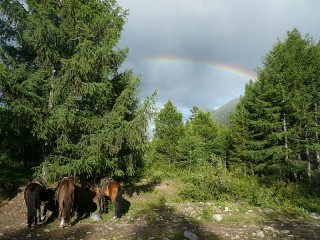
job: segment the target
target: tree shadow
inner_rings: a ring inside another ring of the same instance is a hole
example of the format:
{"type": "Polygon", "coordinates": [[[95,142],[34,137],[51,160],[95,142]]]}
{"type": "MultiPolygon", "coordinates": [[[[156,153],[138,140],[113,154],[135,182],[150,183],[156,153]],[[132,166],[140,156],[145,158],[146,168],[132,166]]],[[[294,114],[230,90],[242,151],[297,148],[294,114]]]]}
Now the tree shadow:
{"type": "Polygon", "coordinates": [[[19,186],[15,184],[6,184],[0,183],[0,206],[4,203],[9,201],[15,197],[16,197],[17,194],[22,191],[22,188],[19,188],[19,186]]]}
{"type": "Polygon", "coordinates": [[[144,184],[140,184],[132,183],[127,184],[123,187],[124,191],[124,193],[130,197],[130,198],[135,194],[140,195],[141,193],[152,192],[155,188],[155,187],[161,183],[160,181],[151,181],[153,182],[148,182],[144,184]]]}
{"type": "Polygon", "coordinates": [[[267,225],[266,232],[270,234],[276,234],[279,238],[283,239],[288,238],[288,235],[294,236],[293,239],[301,239],[316,240],[320,239],[320,228],[319,219],[315,219],[305,218],[297,216],[283,216],[276,214],[270,213],[269,210],[265,214],[265,218],[267,219],[264,223],[266,227],[267,225]]]}
{"type": "Polygon", "coordinates": [[[81,186],[77,188],[76,205],[76,218],[72,223],[73,226],[83,219],[89,218],[91,214],[97,210],[96,204],[93,201],[94,196],[95,198],[95,194],[93,190],[89,189],[86,186],[82,185],[81,186]]]}
{"type": "Polygon", "coordinates": [[[164,198],[158,203],[156,203],[150,206],[148,210],[147,216],[144,209],[141,213],[136,214],[141,216],[135,221],[140,221],[140,224],[134,230],[132,234],[133,237],[128,239],[195,239],[200,239],[221,240],[222,238],[212,232],[206,231],[202,226],[202,224],[185,216],[181,214],[175,213],[174,208],[169,205],[165,203],[164,198]],[[187,238],[186,235],[191,236],[190,238],[187,238]]]}
{"type": "Polygon", "coordinates": [[[36,228],[32,229],[25,228],[14,232],[6,233],[0,237],[1,240],[10,240],[14,239],[16,240],[35,239],[39,240],[56,239],[90,239],[89,233],[94,231],[95,225],[75,226],[70,227],[61,229],[58,227],[49,227],[44,224],[39,224],[36,228]]]}

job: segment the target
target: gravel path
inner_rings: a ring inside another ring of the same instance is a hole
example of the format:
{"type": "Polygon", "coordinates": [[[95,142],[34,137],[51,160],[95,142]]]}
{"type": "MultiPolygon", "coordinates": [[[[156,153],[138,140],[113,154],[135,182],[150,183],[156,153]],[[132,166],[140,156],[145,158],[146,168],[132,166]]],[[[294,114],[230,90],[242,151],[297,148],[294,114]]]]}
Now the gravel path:
{"type": "MultiPolygon", "coordinates": [[[[0,239],[11,239],[9,240],[27,239],[48,240],[46,239],[63,240],[76,240],[80,239],[87,240],[121,239],[160,239],[164,240],[173,239],[189,239],[193,240],[202,239],[285,239],[304,239],[308,240],[315,239],[320,239],[320,222],[318,214],[314,214],[308,219],[299,218],[291,219],[287,219],[276,217],[272,214],[257,208],[251,209],[244,213],[240,213],[234,206],[226,207],[217,206],[213,207],[208,203],[170,203],[166,202],[152,206],[146,211],[141,210],[141,213],[136,213],[132,214],[129,208],[127,213],[119,219],[111,219],[111,213],[104,215],[102,221],[95,222],[88,216],[80,220],[73,219],[74,225],[68,228],[60,229],[58,220],[52,217],[34,229],[27,229],[26,224],[26,208],[24,203],[22,190],[14,198],[4,204],[0,208],[0,239]],[[203,209],[214,209],[208,213],[203,209]],[[209,216],[210,220],[205,220],[204,216],[209,216]]],[[[131,204],[137,201],[148,201],[148,198],[141,193],[140,195],[134,194],[132,197],[124,196],[125,200],[131,204]]],[[[159,185],[153,190],[160,192],[165,191],[166,185],[159,185]]]]}

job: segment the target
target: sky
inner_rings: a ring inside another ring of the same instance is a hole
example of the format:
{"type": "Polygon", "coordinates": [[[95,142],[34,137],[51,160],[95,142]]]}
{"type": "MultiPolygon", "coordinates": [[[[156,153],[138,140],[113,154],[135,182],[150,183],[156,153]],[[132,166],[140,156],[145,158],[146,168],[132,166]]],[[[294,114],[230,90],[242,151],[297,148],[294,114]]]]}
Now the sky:
{"type": "Polygon", "coordinates": [[[130,52],[122,68],[133,69],[135,74],[141,77],[142,81],[140,87],[142,100],[157,90],[157,107],[161,108],[169,99],[187,117],[190,109],[194,106],[211,111],[244,94],[245,85],[250,79],[255,80],[256,76],[256,69],[263,66],[263,56],[269,52],[278,40],[284,40],[288,31],[297,28],[303,36],[310,34],[317,43],[320,38],[320,12],[320,0],[265,0],[261,1],[253,0],[118,0],[118,4],[123,8],[130,11],[118,47],[128,47],[130,52]]]}

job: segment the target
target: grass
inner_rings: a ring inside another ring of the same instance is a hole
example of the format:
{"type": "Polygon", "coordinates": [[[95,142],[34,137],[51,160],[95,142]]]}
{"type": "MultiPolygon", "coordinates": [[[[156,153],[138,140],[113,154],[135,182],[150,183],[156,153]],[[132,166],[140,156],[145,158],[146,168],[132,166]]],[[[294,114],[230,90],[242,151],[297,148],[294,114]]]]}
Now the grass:
{"type": "MultiPolygon", "coordinates": [[[[268,184],[260,182],[258,176],[244,176],[234,175],[226,169],[224,165],[214,166],[209,163],[203,163],[194,166],[191,170],[182,169],[171,167],[171,169],[163,167],[155,170],[156,177],[149,172],[151,180],[153,177],[159,178],[161,169],[165,169],[165,175],[161,175],[161,180],[164,181],[169,178],[181,183],[179,186],[178,195],[171,196],[171,199],[176,198],[175,201],[211,202],[218,203],[234,203],[241,202],[247,208],[259,207],[265,209],[271,209],[276,213],[285,216],[300,216],[306,218],[313,212],[320,213],[320,188],[315,186],[311,187],[302,183],[296,183],[286,184],[280,181],[276,182],[271,182],[268,184]]],[[[202,218],[208,221],[212,218],[205,210],[202,214],[202,218]]]]}
{"type": "Polygon", "coordinates": [[[22,167],[24,166],[17,165],[13,166],[9,166],[1,165],[0,168],[0,184],[3,185],[18,185],[18,186],[26,184],[27,180],[31,178],[33,173],[33,171],[29,169],[30,170],[26,170],[22,167]]]}
{"type": "Polygon", "coordinates": [[[15,196],[17,192],[18,187],[26,184],[28,179],[32,176],[32,171],[30,170],[27,171],[23,169],[23,167],[18,165],[14,166],[10,166],[2,165],[0,167],[0,206],[5,202],[15,196]]]}

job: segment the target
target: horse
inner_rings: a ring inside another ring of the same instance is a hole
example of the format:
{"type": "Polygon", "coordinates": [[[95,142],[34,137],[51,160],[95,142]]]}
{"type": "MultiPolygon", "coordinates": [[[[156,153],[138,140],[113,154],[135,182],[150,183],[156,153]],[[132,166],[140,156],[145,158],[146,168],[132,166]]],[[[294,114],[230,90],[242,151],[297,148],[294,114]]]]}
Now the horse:
{"type": "Polygon", "coordinates": [[[32,222],[34,222],[34,226],[37,226],[37,210],[39,217],[39,221],[42,221],[41,215],[41,211],[40,206],[41,208],[41,202],[45,200],[45,196],[46,188],[40,179],[38,177],[29,182],[24,191],[24,199],[26,204],[27,210],[27,224],[28,228],[31,228],[32,222]]]}
{"type": "Polygon", "coordinates": [[[57,194],[56,194],[59,207],[59,217],[61,220],[60,224],[60,228],[62,228],[70,225],[70,220],[72,215],[75,211],[76,203],[76,186],[73,178],[66,177],[62,179],[57,188],[57,194]]]}
{"type": "Polygon", "coordinates": [[[122,193],[122,188],[119,182],[115,181],[111,179],[112,180],[109,180],[105,186],[100,189],[101,199],[102,199],[100,202],[100,209],[104,212],[106,212],[106,205],[104,201],[103,203],[103,198],[105,198],[106,197],[110,199],[112,204],[114,204],[115,208],[115,217],[119,218],[121,217],[121,213],[122,193]]]}
{"type": "Polygon", "coordinates": [[[101,190],[97,184],[91,180],[87,180],[86,183],[86,187],[88,191],[90,188],[94,191],[95,195],[92,200],[96,205],[96,211],[98,211],[101,215],[104,212],[102,202],[102,194],[101,190]]]}
{"type": "Polygon", "coordinates": [[[121,218],[122,189],[121,185],[117,181],[111,180],[109,179],[107,183],[103,186],[99,187],[96,183],[88,182],[87,186],[91,188],[92,188],[95,193],[95,197],[93,198],[93,202],[97,205],[97,210],[100,214],[107,213],[107,205],[106,198],[110,199],[112,204],[114,204],[115,208],[115,217],[121,218]]]}

